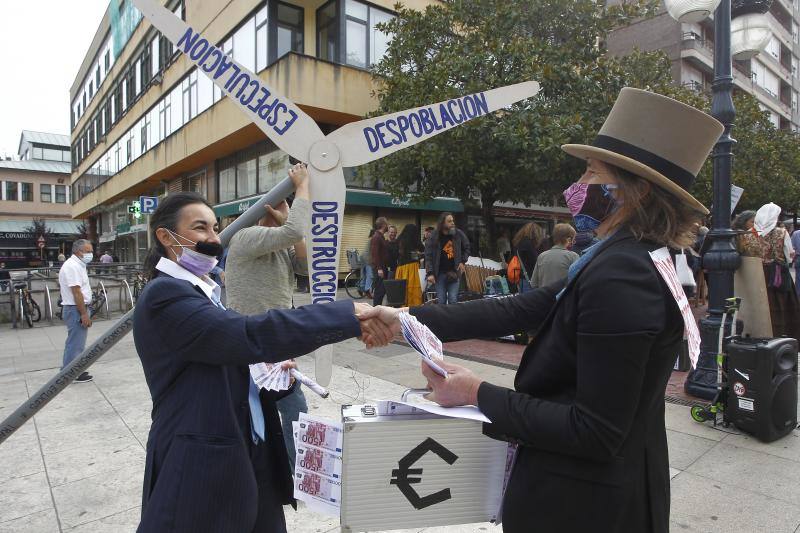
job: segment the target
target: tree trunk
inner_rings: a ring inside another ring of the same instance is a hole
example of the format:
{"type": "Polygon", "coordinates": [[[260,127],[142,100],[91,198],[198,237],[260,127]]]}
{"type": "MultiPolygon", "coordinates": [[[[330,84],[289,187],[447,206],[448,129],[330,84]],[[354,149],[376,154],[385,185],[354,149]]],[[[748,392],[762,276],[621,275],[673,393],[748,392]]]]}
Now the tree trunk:
{"type": "Polygon", "coordinates": [[[485,249],[481,248],[481,253],[483,257],[497,259],[496,255],[497,251],[495,245],[497,237],[495,224],[495,220],[493,212],[493,206],[496,198],[494,189],[481,189],[481,213],[488,237],[487,241],[488,245],[485,249]]]}

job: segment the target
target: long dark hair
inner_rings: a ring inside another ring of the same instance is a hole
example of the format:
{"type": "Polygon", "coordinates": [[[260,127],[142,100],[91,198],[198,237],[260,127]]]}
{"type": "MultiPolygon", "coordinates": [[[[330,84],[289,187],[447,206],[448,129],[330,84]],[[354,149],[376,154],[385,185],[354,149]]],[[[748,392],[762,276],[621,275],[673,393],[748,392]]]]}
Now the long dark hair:
{"type": "Polygon", "coordinates": [[[201,204],[211,207],[204,197],[195,192],[178,192],[167,196],[159,205],[151,217],[150,224],[151,239],[152,245],[144,262],[143,268],[145,276],[149,279],[155,278],[155,268],[160,259],[168,256],[165,247],[161,244],[156,235],[156,229],[165,228],[175,232],[181,211],[186,205],[201,204]]]}
{"type": "Polygon", "coordinates": [[[430,237],[433,241],[433,243],[437,244],[441,242],[442,231],[444,227],[445,222],[448,216],[453,216],[451,212],[442,212],[439,217],[434,233],[430,237]]]}
{"type": "Polygon", "coordinates": [[[415,251],[418,251],[420,247],[421,239],[419,228],[414,224],[406,224],[397,239],[400,255],[410,254],[415,251]]]}
{"type": "Polygon", "coordinates": [[[528,222],[519,229],[514,236],[511,243],[516,249],[519,245],[519,244],[524,238],[528,238],[532,241],[532,245],[534,249],[539,247],[544,238],[544,231],[539,225],[534,222],[528,222]]]}

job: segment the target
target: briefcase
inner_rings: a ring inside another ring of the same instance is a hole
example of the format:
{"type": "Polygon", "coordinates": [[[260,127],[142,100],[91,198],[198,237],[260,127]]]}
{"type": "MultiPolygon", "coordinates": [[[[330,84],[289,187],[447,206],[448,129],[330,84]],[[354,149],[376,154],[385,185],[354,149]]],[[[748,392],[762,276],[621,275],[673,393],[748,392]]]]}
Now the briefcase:
{"type": "Polygon", "coordinates": [[[496,521],[500,507],[509,451],[508,443],[490,439],[481,433],[482,422],[441,416],[392,402],[380,402],[376,404],[342,406],[343,440],[343,466],[341,504],[341,531],[374,531],[496,521]]]}

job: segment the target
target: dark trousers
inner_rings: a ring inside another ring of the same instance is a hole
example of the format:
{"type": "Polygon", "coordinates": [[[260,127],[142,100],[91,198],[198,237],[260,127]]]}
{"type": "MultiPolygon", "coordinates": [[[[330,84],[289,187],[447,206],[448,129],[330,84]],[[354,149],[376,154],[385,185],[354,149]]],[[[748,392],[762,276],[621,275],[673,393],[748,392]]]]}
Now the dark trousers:
{"type": "MultiPolygon", "coordinates": [[[[372,290],[373,292],[373,306],[381,305],[383,301],[384,297],[386,293],[383,278],[379,277],[376,273],[372,290]]],[[[384,270],[385,274],[388,271],[384,270]]]]}
{"type": "MultiPolygon", "coordinates": [[[[283,507],[280,496],[273,482],[274,474],[273,460],[269,448],[269,442],[261,442],[257,445],[251,444],[251,455],[258,481],[259,505],[256,523],[252,533],[286,533],[286,526],[283,507]]],[[[267,439],[276,438],[273,436],[267,435],[267,439]]]]}

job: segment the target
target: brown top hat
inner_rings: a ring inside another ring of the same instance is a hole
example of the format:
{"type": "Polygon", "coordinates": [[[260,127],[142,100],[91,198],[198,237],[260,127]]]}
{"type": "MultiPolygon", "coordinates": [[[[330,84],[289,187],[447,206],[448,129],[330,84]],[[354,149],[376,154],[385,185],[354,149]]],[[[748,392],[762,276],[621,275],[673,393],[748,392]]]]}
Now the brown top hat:
{"type": "Polygon", "coordinates": [[[592,145],[568,144],[561,146],[566,153],[582,159],[595,159],[621,168],[650,181],[676,196],[698,211],[707,214],[708,210],[688,192],[702,166],[724,129],[721,123],[706,113],[670,98],[647,91],[627,87],[622,89],[611,111],[592,145]]]}

